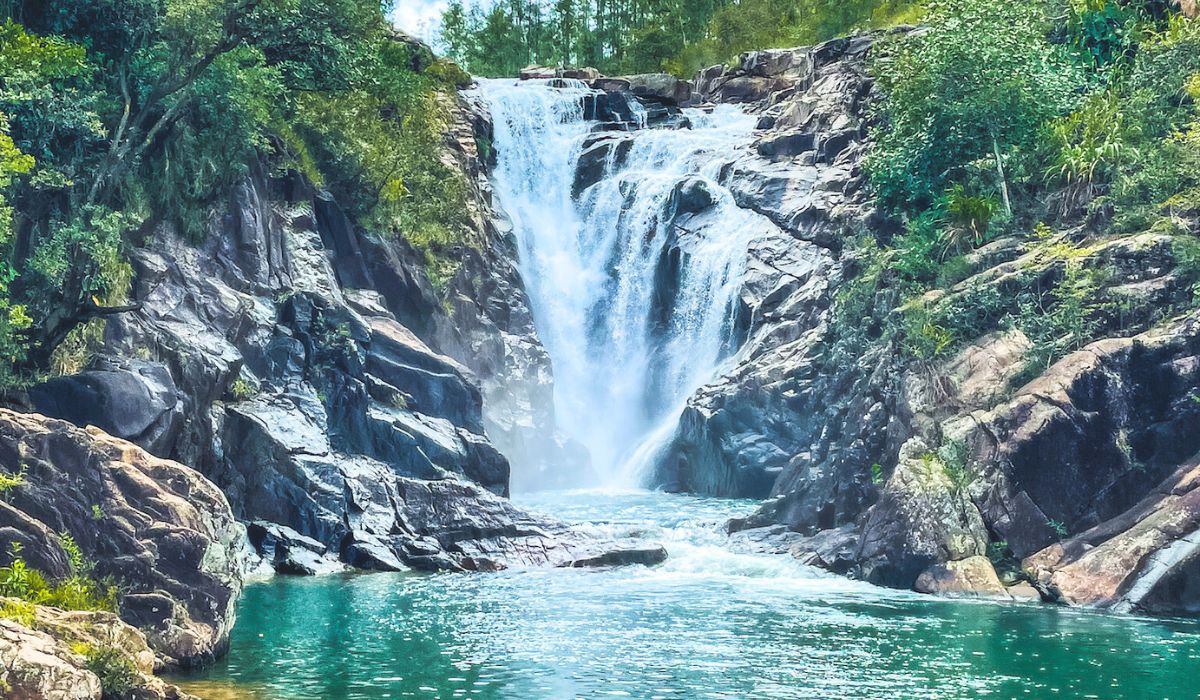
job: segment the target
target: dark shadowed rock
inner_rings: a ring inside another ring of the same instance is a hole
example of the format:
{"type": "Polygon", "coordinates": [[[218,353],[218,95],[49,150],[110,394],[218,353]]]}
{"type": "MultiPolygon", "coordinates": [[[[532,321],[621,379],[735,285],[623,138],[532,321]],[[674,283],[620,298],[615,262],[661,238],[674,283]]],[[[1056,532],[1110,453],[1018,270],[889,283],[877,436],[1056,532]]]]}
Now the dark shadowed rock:
{"type": "Polygon", "coordinates": [[[716,197],[703,178],[691,177],[680,182],[675,189],[672,200],[677,215],[699,213],[712,206],[716,203],[716,197]]]}
{"type": "Polygon", "coordinates": [[[264,562],[277,573],[291,575],[313,575],[340,569],[335,560],[330,560],[324,556],[328,549],[323,543],[303,535],[288,527],[264,521],[254,521],[247,524],[247,534],[250,542],[264,562]]]}
{"type": "Polygon", "coordinates": [[[692,92],[692,86],[690,82],[682,80],[669,74],[643,74],[624,77],[629,85],[629,90],[636,96],[643,99],[671,104],[677,107],[685,105],[691,100],[692,92]]]}
{"type": "Polygon", "coordinates": [[[136,442],[153,451],[169,445],[177,436],[183,419],[182,402],[169,370],[162,365],[138,360],[101,357],[95,363],[95,368],[78,374],[53,378],[30,389],[30,397],[35,409],[46,415],[70,421],[79,425],[94,425],[114,436],[136,442]]]}
{"type": "Polygon", "coordinates": [[[630,136],[622,134],[604,134],[591,137],[583,144],[575,175],[572,191],[575,196],[579,196],[583,191],[596,184],[610,172],[621,165],[632,149],[633,140],[630,136]]]}

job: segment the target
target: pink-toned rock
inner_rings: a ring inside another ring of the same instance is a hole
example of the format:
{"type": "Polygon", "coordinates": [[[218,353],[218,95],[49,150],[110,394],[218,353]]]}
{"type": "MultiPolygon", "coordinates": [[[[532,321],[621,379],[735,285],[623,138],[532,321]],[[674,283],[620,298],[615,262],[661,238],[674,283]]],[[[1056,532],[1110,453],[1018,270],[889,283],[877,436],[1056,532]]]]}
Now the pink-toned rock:
{"type": "Polygon", "coordinates": [[[933,565],[919,576],[916,582],[915,589],[919,592],[951,598],[1010,598],[1004,586],[1000,581],[991,562],[984,556],[974,556],[965,559],[937,564],[933,565]]]}
{"type": "Polygon", "coordinates": [[[1072,604],[1132,611],[1175,613],[1200,611],[1200,456],[1182,467],[1152,493],[1128,511],[1076,536],[1046,548],[1024,560],[1025,569],[1064,601],[1072,604]]]}

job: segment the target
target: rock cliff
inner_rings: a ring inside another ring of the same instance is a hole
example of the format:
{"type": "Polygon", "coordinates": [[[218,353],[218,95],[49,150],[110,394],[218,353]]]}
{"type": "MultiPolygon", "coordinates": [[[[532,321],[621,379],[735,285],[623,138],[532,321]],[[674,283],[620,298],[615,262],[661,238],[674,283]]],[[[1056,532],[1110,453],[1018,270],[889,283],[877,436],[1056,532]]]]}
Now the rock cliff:
{"type": "MultiPolygon", "coordinates": [[[[0,473],[19,482],[0,503],[0,565],[20,559],[53,583],[71,574],[61,535],[68,533],[95,567],[95,576],[118,583],[121,624],[105,618],[107,632],[126,640],[117,653],[140,664],[137,671],[202,665],[224,651],[243,577],[251,571],[310,575],[350,567],[373,570],[492,570],[515,566],[597,566],[659,563],[667,554],[657,544],[603,541],[509,503],[510,459],[566,461],[587,458],[555,431],[549,360],[535,333],[504,218],[493,208],[486,180],[488,117],[462,99],[448,106],[454,127],[438,155],[464,174],[469,224],[452,256],[456,269],[435,287],[423,255],[398,238],[374,235],[349,220],[332,197],[297,176],[259,164],[213,209],[203,241],[186,240],[165,223],[143,229],[131,252],[134,272],[130,312],[108,319],[102,341],[82,371],[36,384],[28,393],[30,413],[0,412],[0,473]],[[137,658],[148,645],[157,661],[145,668],[137,658]]],[[[9,685],[30,697],[55,697],[60,688],[77,687],[76,697],[98,697],[75,631],[42,623],[57,611],[38,608],[37,619],[5,625],[0,646],[9,685]]]]}
{"type": "MultiPolygon", "coordinates": [[[[22,483],[8,491],[0,505],[0,564],[11,568],[17,560],[49,581],[62,580],[78,573],[79,557],[90,567],[89,576],[115,585],[118,613],[61,610],[4,599],[5,619],[0,621],[0,680],[9,698],[100,698],[101,683],[88,661],[92,653],[115,653],[145,697],[177,697],[175,690],[150,677],[157,669],[201,666],[224,652],[242,585],[245,534],[220,490],[194,470],[178,463],[154,457],[135,445],[92,428],[81,429],[63,421],[0,409],[0,467],[8,474],[20,474],[22,483]]],[[[16,575],[3,583],[9,589],[17,588],[16,575]]]]}

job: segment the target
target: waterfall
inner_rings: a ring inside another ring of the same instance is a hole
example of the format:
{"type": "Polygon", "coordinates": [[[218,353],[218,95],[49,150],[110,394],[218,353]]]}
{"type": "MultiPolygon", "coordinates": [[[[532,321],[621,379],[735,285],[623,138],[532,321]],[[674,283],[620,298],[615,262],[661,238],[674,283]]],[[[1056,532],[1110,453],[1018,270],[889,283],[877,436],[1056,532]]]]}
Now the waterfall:
{"type": "MultiPolygon", "coordinates": [[[[720,107],[711,114],[689,113],[694,129],[642,129],[627,133],[595,135],[597,124],[586,119],[585,100],[593,93],[583,85],[482,81],[479,90],[492,111],[498,160],[492,179],[500,204],[512,219],[522,273],[540,337],[551,358],[555,380],[555,407],[560,428],[590,451],[593,473],[574,475],[568,482],[577,486],[634,487],[644,485],[661,446],[669,439],[689,396],[712,379],[729,356],[747,248],[756,226],[718,182],[719,171],[737,149],[748,144],[755,120],[735,107],[720,107]],[[586,152],[600,147],[602,173],[579,192],[576,181],[586,152]],[[688,206],[685,191],[699,196],[700,205],[688,206]]],[[[635,119],[643,123],[645,111],[634,111],[635,119]]]]}

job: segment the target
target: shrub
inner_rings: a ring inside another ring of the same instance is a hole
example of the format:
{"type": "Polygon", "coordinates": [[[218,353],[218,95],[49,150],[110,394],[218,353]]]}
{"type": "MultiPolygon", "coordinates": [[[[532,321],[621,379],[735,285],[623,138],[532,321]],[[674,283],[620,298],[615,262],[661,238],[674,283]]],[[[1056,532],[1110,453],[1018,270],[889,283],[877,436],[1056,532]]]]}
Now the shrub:
{"type": "Polygon", "coordinates": [[[939,324],[923,304],[915,304],[906,309],[903,314],[904,324],[904,349],[910,356],[923,361],[931,361],[940,357],[954,345],[956,339],[953,331],[939,324]]]}
{"type": "Polygon", "coordinates": [[[12,474],[0,473],[0,498],[9,492],[26,484],[26,468],[23,464],[17,473],[12,474]]]}
{"type": "Polygon", "coordinates": [[[73,539],[65,534],[60,541],[67,555],[72,574],[59,582],[49,583],[39,571],[29,567],[19,555],[19,548],[14,548],[11,565],[0,568],[0,596],[18,598],[30,603],[60,608],[66,610],[92,610],[115,611],[117,607],[117,593],[115,587],[109,583],[95,580],[92,576],[92,565],[84,557],[73,539]]]}
{"type": "Polygon", "coordinates": [[[1138,128],[1128,123],[1119,100],[1115,94],[1108,92],[1090,96],[1077,111],[1051,122],[1050,129],[1057,149],[1047,177],[1062,184],[1064,189],[1059,195],[1059,213],[1065,216],[1080,209],[1096,196],[1101,187],[1110,182],[1124,162],[1135,156],[1129,143],[1136,136],[1138,128]]]}
{"type": "Polygon", "coordinates": [[[6,619],[14,621],[26,627],[31,627],[35,624],[36,618],[36,605],[29,601],[13,599],[7,599],[0,602],[0,619],[6,619]]]}
{"type": "Polygon", "coordinates": [[[256,396],[258,392],[257,388],[253,384],[239,375],[232,383],[229,390],[229,396],[235,401],[241,402],[250,400],[256,396]]]}
{"type": "Polygon", "coordinates": [[[1001,192],[1010,213],[1007,161],[1029,155],[1044,122],[1073,109],[1084,75],[1063,51],[1045,38],[1049,24],[1040,3],[998,3],[985,0],[950,0],[932,5],[926,31],[880,46],[871,66],[887,99],[882,104],[867,165],[874,190],[885,205],[918,211],[930,205],[940,192],[957,182],[962,184],[965,165],[990,158],[995,171],[995,185],[1001,192]]]}
{"type": "Polygon", "coordinates": [[[947,478],[952,492],[957,495],[962,495],[975,479],[968,464],[968,454],[966,446],[962,442],[951,441],[941,445],[935,450],[922,455],[922,461],[927,465],[939,468],[947,478]]]}
{"type": "Polygon", "coordinates": [[[1135,53],[1143,16],[1139,10],[1141,3],[1121,3],[1114,0],[1071,0],[1069,10],[1069,28],[1073,43],[1079,52],[1094,68],[1103,69],[1128,62],[1135,53]]]}
{"type": "Polygon", "coordinates": [[[947,194],[945,208],[945,227],[942,234],[943,249],[941,259],[969,248],[977,247],[985,242],[991,222],[997,211],[997,203],[990,197],[968,194],[962,185],[955,185],[947,194]]]}
{"type": "Polygon", "coordinates": [[[1079,257],[1070,257],[1065,260],[1063,277],[1048,294],[1035,287],[1024,292],[1019,297],[1016,324],[1033,343],[1027,355],[1026,370],[1013,383],[1021,383],[1043,372],[1067,354],[1094,340],[1103,326],[1101,312],[1107,307],[1099,299],[1099,273],[1086,268],[1079,257]]]}
{"type": "Polygon", "coordinates": [[[142,677],[131,659],[120,649],[109,646],[95,647],[84,644],[75,644],[72,650],[86,658],[88,670],[98,677],[105,697],[120,697],[143,685],[142,677]]]}
{"type": "Polygon", "coordinates": [[[964,443],[957,441],[951,441],[941,444],[936,451],[936,458],[941,464],[956,493],[962,493],[974,480],[974,476],[971,471],[968,463],[969,455],[967,447],[964,443]]]}

